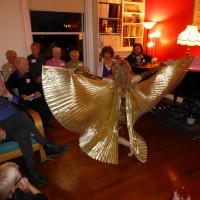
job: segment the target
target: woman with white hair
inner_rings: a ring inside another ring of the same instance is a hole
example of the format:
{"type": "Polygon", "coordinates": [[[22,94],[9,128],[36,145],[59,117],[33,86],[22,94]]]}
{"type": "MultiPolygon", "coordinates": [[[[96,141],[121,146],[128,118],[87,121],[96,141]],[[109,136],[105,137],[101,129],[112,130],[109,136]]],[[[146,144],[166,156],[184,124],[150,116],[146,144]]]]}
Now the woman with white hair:
{"type": "Polygon", "coordinates": [[[52,55],[53,57],[51,59],[47,60],[46,65],[49,66],[59,67],[64,68],[66,67],[66,63],[65,61],[61,59],[61,55],[62,51],[60,47],[54,47],[52,50],[52,55]]]}
{"type": "Polygon", "coordinates": [[[46,196],[39,191],[39,190],[29,183],[28,179],[24,177],[22,177],[20,171],[19,173],[18,165],[12,162],[7,162],[1,165],[0,166],[0,200],[13,199],[28,200],[47,200],[46,196]]]}
{"type": "Polygon", "coordinates": [[[13,50],[10,50],[6,51],[5,55],[8,61],[7,63],[6,61],[6,63],[2,65],[1,69],[3,78],[6,83],[11,73],[14,73],[12,72],[16,71],[15,60],[16,62],[17,57],[17,53],[13,50]]]}

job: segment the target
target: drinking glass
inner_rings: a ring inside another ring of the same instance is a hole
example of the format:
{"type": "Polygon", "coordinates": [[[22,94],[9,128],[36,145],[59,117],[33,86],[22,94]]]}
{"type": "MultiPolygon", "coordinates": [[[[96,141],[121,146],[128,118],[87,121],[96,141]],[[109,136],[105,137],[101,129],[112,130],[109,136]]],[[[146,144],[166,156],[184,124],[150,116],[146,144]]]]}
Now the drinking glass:
{"type": "Polygon", "coordinates": [[[178,188],[178,189],[174,191],[173,199],[171,200],[191,200],[191,198],[189,192],[185,187],[180,187],[182,188],[178,188]]]}

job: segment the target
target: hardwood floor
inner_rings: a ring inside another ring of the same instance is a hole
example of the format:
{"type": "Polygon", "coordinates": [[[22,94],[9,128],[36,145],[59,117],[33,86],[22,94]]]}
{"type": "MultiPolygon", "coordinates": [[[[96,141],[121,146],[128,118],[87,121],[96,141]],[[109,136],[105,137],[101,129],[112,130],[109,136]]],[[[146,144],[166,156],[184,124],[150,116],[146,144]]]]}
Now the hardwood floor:
{"type": "Polygon", "coordinates": [[[171,199],[173,191],[178,187],[184,186],[190,190],[191,200],[196,200],[200,199],[200,139],[194,140],[162,124],[158,124],[155,120],[143,115],[134,127],[143,137],[146,141],[148,146],[148,159],[146,163],[139,162],[134,156],[131,158],[127,157],[128,151],[127,147],[119,146],[119,165],[106,164],[92,159],[82,152],[78,144],[79,135],[66,130],[53,119],[54,128],[46,130],[46,136],[60,144],[68,143],[70,147],[68,152],[56,158],[55,161],[48,161],[44,163],[40,163],[38,153],[36,153],[37,166],[42,172],[48,176],[49,180],[48,186],[39,189],[47,196],[49,200],[132,200],[166,200],[171,199]]]}

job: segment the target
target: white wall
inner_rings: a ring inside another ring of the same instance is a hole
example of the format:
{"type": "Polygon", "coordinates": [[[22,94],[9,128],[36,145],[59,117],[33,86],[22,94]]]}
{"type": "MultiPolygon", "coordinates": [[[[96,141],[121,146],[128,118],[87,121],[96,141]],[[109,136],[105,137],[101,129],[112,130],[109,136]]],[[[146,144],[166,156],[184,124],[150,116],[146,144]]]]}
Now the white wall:
{"type": "Polygon", "coordinates": [[[28,0],[29,9],[32,10],[52,11],[65,12],[79,12],[84,13],[84,6],[85,0],[50,0],[28,0]]]}
{"type": "Polygon", "coordinates": [[[26,46],[24,29],[23,18],[22,14],[21,1],[19,0],[0,0],[0,22],[1,26],[0,35],[0,66],[6,62],[7,60],[5,56],[5,52],[10,49],[16,51],[18,56],[27,56],[27,51],[26,46]]]}
{"type": "Polygon", "coordinates": [[[28,9],[33,10],[55,11],[66,12],[78,12],[85,13],[85,0],[76,0],[72,3],[73,0],[0,0],[0,22],[1,26],[0,37],[0,68],[7,60],[5,56],[5,52],[10,49],[16,51],[18,56],[22,56],[26,57],[28,55],[29,47],[26,46],[27,33],[25,35],[25,27],[27,32],[27,24],[24,28],[24,24],[22,8],[22,1],[23,5],[28,3],[28,9]]]}

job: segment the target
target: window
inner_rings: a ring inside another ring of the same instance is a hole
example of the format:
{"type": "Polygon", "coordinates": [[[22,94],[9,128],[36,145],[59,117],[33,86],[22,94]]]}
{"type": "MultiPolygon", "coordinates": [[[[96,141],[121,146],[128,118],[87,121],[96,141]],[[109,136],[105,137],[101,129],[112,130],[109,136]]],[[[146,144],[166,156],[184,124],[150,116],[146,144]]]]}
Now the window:
{"type": "Polygon", "coordinates": [[[69,52],[73,49],[77,49],[80,53],[80,60],[83,60],[83,41],[84,29],[83,25],[84,25],[83,21],[84,17],[82,13],[71,13],[59,12],[39,11],[30,11],[30,15],[32,32],[34,42],[39,42],[42,47],[42,52],[46,55],[48,60],[51,56],[51,49],[56,46],[61,47],[63,50],[62,60],[63,59],[67,61],[69,60],[69,52]]]}

